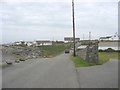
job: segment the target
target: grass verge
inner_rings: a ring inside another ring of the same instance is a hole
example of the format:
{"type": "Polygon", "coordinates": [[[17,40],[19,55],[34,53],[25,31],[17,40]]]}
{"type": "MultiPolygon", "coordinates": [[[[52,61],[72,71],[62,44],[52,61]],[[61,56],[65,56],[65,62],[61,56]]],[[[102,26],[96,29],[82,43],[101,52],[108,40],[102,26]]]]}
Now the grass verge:
{"type": "Polygon", "coordinates": [[[75,56],[71,55],[71,59],[74,63],[75,67],[83,67],[96,65],[93,63],[89,63],[78,56],[74,57],[75,56]]]}
{"type": "MultiPolygon", "coordinates": [[[[118,52],[99,52],[99,63],[98,64],[100,65],[105,63],[111,59],[118,59],[118,52]]],[[[88,62],[84,60],[80,57],[79,56],[73,57],[73,55],[71,55],[71,59],[74,63],[76,68],[77,67],[82,67],[93,66],[97,64],[92,63],[88,63],[88,62]]]]}

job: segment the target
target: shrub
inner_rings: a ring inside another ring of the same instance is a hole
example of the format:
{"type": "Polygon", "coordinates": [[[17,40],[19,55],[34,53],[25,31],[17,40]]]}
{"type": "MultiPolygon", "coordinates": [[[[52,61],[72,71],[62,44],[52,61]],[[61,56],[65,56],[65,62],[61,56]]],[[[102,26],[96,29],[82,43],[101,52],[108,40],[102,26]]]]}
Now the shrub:
{"type": "Polygon", "coordinates": [[[105,52],[115,52],[115,50],[111,48],[107,48],[109,49],[105,49],[105,52]]]}
{"type": "Polygon", "coordinates": [[[100,49],[99,52],[104,52],[104,50],[100,49]]]}
{"type": "Polygon", "coordinates": [[[104,50],[100,49],[99,52],[120,52],[120,50],[115,50],[111,48],[109,48],[104,50]]]}

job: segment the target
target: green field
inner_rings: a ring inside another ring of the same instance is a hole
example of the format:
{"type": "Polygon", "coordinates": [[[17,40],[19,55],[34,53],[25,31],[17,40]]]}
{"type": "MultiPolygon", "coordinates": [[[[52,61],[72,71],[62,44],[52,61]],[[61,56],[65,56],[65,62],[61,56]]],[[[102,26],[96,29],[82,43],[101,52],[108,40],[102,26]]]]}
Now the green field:
{"type": "MultiPolygon", "coordinates": [[[[99,52],[99,63],[98,64],[100,65],[105,63],[111,59],[118,59],[118,52],[99,52]]],[[[74,55],[71,55],[71,59],[74,63],[76,68],[77,67],[83,67],[84,65],[84,67],[88,66],[92,66],[97,65],[93,63],[89,63],[78,56],[74,57],[72,56],[74,55]]]]}
{"type": "Polygon", "coordinates": [[[41,56],[46,57],[53,57],[58,55],[62,53],[64,53],[62,52],[66,49],[69,49],[71,46],[71,44],[52,44],[54,45],[46,46],[40,46],[39,49],[40,47],[43,51],[43,55],[41,56]]]}

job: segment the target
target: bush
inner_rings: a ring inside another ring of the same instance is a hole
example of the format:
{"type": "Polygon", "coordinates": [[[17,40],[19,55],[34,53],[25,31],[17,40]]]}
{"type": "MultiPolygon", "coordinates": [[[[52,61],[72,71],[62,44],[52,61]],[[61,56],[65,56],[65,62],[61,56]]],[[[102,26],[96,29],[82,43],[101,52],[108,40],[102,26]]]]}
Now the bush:
{"type": "Polygon", "coordinates": [[[120,52],[120,50],[115,50],[111,48],[109,48],[104,50],[100,49],[99,52],[120,52]]]}
{"type": "Polygon", "coordinates": [[[109,49],[105,49],[105,52],[115,52],[115,50],[111,48],[107,48],[109,49]]]}
{"type": "Polygon", "coordinates": [[[104,52],[104,50],[100,49],[99,52],[104,52]]]}

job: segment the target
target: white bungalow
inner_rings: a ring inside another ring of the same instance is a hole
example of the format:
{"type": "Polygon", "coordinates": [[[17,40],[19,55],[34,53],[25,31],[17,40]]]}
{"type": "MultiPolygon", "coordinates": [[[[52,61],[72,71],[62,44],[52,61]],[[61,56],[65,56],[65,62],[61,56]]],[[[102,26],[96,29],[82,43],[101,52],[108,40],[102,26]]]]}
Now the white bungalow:
{"type": "Polygon", "coordinates": [[[43,46],[44,44],[44,46],[48,45],[52,45],[52,41],[46,40],[39,40],[41,41],[36,40],[38,41],[34,41],[35,46],[43,46]]]}
{"type": "Polygon", "coordinates": [[[26,42],[26,45],[29,46],[33,46],[34,44],[34,42],[26,42]]]}

